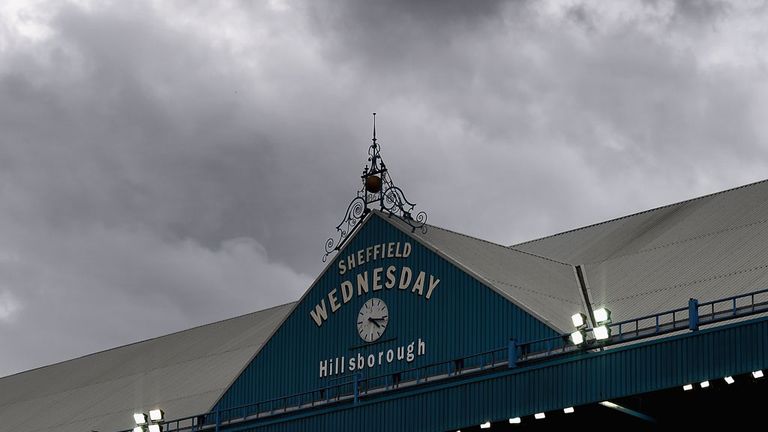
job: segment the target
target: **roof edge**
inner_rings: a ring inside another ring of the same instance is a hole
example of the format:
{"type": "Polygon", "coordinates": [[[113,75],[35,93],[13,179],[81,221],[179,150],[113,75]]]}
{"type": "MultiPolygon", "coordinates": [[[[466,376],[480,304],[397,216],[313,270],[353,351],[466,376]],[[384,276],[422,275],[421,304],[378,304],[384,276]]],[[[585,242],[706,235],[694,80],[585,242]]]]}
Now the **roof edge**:
{"type": "Polygon", "coordinates": [[[722,194],[768,182],[768,178],[759,181],[708,194],[673,203],[668,204],[646,210],[588,225],[571,229],[542,237],[525,241],[507,246],[509,248],[514,248],[541,241],[563,235],[613,222],[652,212],[675,206],[684,204],[722,194]]]}
{"type": "Polygon", "coordinates": [[[222,323],[255,314],[286,306],[297,302],[293,301],[269,307],[259,310],[236,316],[204,324],[197,325],[192,327],[145,339],[93,352],[64,360],[25,370],[8,375],[0,377],[0,381],[14,376],[47,368],[78,360],[116,350],[174,335],[212,325],[222,323]]]}
{"type": "MultiPolygon", "coordinates": [[[[472,277],[492,291],[498,294],[551,329],[559,334],[564,333],[555,324],[538,313],[535,310],[519,300],[496,288],[489,280],[447,253],[439,249],[425,238],[421,238],[406,230],[390,220],[390,216],[374,209],[373,213],[389,224],[421,244],[429,250],[458,268],[472,277]]],[[[506,250],[518,251],[517,250],[498,245],[500,247],[506,250]]],[[[427,227],[434,227],[431,224],[427,227]]],[[[442,229],[439,226],[434,228],[442,229]]],[[[491,242],[486,243],[496,244],[491,242]]]]}

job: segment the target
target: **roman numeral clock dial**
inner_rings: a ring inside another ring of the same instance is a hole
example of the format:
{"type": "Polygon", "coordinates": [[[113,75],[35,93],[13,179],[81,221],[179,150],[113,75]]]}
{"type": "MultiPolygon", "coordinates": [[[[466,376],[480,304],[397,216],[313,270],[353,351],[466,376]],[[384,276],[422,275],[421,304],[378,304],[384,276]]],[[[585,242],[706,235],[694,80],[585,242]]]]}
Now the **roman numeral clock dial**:
{"type": "Polygon", "coordinates": [[[361,308],[357,320],[357,328],[359,336],[366,342],[372,342],[378,340],[384,332],[387,326],[389,318],[388,308],[385,302],[377,298],[370,298],[361,308]]]}

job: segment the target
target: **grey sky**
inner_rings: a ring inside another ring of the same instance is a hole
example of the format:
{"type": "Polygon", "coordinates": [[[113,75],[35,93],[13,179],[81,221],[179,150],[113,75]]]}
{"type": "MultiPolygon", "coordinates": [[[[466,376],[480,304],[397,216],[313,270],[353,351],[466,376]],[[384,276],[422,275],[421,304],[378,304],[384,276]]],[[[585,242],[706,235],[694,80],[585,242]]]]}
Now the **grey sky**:
{"type": "Polygon", "coordinates": [[[768,12],[765,2],[577,1],[572,2],[271,0],[262,2],[124,1],[3,1],[0,5],[0,290],[0,376],[298,299],[322,267],[323,247],[358,186],[370,136],[370,113],[377,110],[382,154],[396,183],[431,217],[429,222],[506,245],[765,178],[768,140],[768,12]]]}

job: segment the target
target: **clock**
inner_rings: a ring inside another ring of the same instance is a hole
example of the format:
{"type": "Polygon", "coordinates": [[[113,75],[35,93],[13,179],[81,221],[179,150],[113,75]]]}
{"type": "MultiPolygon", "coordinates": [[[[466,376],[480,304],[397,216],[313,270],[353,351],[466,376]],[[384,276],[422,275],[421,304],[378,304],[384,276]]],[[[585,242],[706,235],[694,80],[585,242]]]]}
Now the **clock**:
{"type": "Polygon", "coordinates": [[[361,308],[357,320],[357,328],[359,336],[366,342],[372,342],[378,340],[384,332],[387,326],[389,317],[388,309],[386,303],[380,299],[376,298],[370,298],[361,308]]]}

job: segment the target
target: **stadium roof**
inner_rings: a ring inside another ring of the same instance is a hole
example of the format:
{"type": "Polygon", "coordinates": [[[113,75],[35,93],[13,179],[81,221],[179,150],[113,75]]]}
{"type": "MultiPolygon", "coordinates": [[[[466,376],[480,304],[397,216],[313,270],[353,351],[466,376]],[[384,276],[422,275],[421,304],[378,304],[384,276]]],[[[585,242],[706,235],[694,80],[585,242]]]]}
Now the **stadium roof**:
{"type": "MultiPolygon", "coordinates": [[[[703,301],[768,288],[768,182],[760,182],[512,246],[504,246],[432,226],[424,234],[382,213],[378,214],[510,300],[562,332],[570,331],[569,315],[584,308],[584,298],[573,267],[580,264],[585,274],[588,300],[593,307],[607,306],[613,310],[614,322],[686,305],[691,296],[703,301]]],[[[29,432],[58,431],[113,431],[128,428],[132,411],[150,408],[158,402],[175,418],[207,412],[294,307],[293,303],[6,377],[0,380],[0,431],[29,432]]]]}
{"type": "Polygon", "coordinates": [[[131,427],[132,413],[146,411],[161,402],[164,410],[177,418],[194,415],[209,410],[293,307],[294,302],[250,314],[97,353],[6,377],[0,379],[0,431],[9,432],[56,431],[61,432],[86,432],[90,431],[111,432],[131,427]]]}
{"type": "Polygon", "coordinates": [[[593,306],[608,306],[613,312],[614,321],[636,318],[667,309],[685,306],[689,298],[706,301],[768,288],[768,180],[666,206],[513,246],[512,248],[584,266],[590,301],[593,306]]]}

